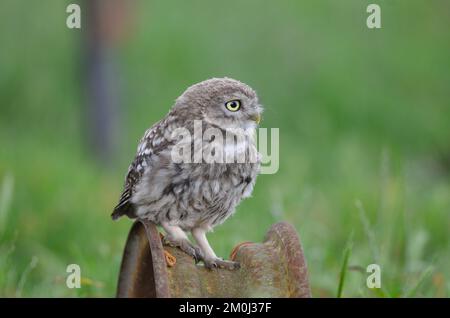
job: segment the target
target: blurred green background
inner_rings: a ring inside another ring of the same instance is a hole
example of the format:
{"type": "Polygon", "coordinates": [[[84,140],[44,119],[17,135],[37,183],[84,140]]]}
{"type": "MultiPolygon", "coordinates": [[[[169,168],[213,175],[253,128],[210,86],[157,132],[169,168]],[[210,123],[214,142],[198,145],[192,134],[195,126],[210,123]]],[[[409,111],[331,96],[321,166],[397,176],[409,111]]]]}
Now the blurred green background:
{"type": "Polygon", "coordinates": [[[69,297],[114,296],[122,252],[131,220],[112,222],[109,216],[118,199],[127,167],[134,155],[138,140],[146,129],[166,114],[173,101],[189,85],[211,77],[229,76],[247,83],[256,89],[266,109],[262,127],[280,127],[280,169],[276,175],[260,175],[252,198],[242,203],[234,216],[208,236],[219,255],[226,257],[235,244],[244,241],[260,241],[271,224],[283,220],[294,224],[300,235],[309,268],[313,297],[336,297],[346,245],[351,248],[342,296],[367,297],[448,297],[450,292],[450,104],[450,2],[414,0],[376,1],[382,8],[382,29],[372,31],[366,27],[366,7],[371,1],[286,1],[235,0],[227,1],[137,1],[130,4],[127,31],[112,49],[120,86],[120,111],[116,151],[106,160],[97,160],[86,140],[86,81],[82,31],[66,28],[66,1],[46,0],[41,1],[1,0],[0,7],[0,296],[18,297],[55,296],[69,297]],[[378,263],[382,270],[382,289],[371,290],[366,287],[366,265],[378,263]],[[82,289],[68,289],[65,284],[67,264],[80,264],[82,273],[82,289]]]}

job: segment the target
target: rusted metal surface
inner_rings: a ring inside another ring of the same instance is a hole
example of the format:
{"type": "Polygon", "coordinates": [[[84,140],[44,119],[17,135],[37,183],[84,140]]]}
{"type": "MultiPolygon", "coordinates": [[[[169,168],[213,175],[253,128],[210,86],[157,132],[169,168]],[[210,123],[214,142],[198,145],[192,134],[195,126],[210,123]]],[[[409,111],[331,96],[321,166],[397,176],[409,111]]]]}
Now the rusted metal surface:
{"type": "Polygon", "coordinates": [[[177,248],[163,246],[157,227],[152,223],[141,221],[136,221],[129,234],[123,257],[120,273],[117,293],[118,297],[244,297],[311,297],[306,264],[300,242],[293,226],[284,222],[278,223],[272,226],[267,233],[263,243],[244,242],[237,246],[232,252],[231,258],[240,262],[241,266],[239,270],[231,271],[223,269],[208,270],[202,264],[195,264],[192,258],[177,248]],[[176,258],[176,264],[170,267],[166,265],[164,249],[176,258]]]}

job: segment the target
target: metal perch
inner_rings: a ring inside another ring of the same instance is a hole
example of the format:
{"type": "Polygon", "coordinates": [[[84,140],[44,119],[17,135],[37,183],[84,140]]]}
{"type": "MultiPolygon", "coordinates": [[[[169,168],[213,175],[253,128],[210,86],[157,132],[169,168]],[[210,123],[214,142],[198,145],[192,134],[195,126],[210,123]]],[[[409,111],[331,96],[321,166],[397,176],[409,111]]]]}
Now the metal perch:
{"type": "Polygon", "coordinates": [[[274,224],[267,233],[263,243],[242,243],[235,247],[231,254],[231,258],[240,262],[241,268],[235,271],[221,269],[209,270],[201,265],[196,265],[192,258],[177,248],[163,246],[157,227],[152,223],[144,221],[136,221],[130,231],[124,252],[118,282],[117,297],[222,297],[226,298],[247,297],[311,297],[307,268],[300,242],[293,226],[284,222],[274,224]],[[166,259],[168,255],[174,255],[176,262],[170,259],[166,259]]]}

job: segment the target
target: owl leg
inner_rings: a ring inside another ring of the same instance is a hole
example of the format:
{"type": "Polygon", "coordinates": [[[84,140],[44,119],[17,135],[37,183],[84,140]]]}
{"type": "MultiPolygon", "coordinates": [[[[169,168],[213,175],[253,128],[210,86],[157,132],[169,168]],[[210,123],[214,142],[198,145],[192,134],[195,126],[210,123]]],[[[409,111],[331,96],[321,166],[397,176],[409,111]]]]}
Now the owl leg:
{"type": "Polygon", "coordinates": [[[196,228],[192,230],[192,234],[197,243],[203,252],[203,256],[202,260],[207,268],[210,269],[217,268],[217,267],[231,270],[238,269],[240,266],[238,262],[231,261],[220,259],[222,258],[217,257],[214,251],[210,245],[206,237],[206,233],[207,231],[203,228],[196,228]]]}
{"type": "Polygon", "coordinates": [[[164,236],[163,243],[170,246],[179,248],[187,254],[194,258],[197,264],[203,257],[201,249],[199,247],[192,244],[184,231],[180,227],[167,224],[168,223],[162,223],[161,225],[166,232],[166,236],[164,236]]]}

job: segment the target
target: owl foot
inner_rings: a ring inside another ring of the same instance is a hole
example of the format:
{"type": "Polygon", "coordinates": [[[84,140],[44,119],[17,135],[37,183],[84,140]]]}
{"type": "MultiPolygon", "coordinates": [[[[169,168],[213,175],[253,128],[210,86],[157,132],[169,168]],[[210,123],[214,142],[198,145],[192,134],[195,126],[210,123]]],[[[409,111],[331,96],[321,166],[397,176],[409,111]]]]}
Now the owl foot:
{"type": "Polygon", "coordinates": [[[203,259],[203,255],[199,247],[192,244],[189,240],[185,239],[172,239],[168,236],[163,237],[163,244],[169,246],[173,247],[177,247],[190,256],[194,258],[196,264],[197,263],[203,259]]]}
{"type": "Polygon", "coordinates": [[[218,258],[210,260],[204,259],[203,260],[205,267],[211,270],[215,268],[218,268],[230,270],[236,270],[240,268],[240,263],[238,262],[225,260],[218,258]]]}

